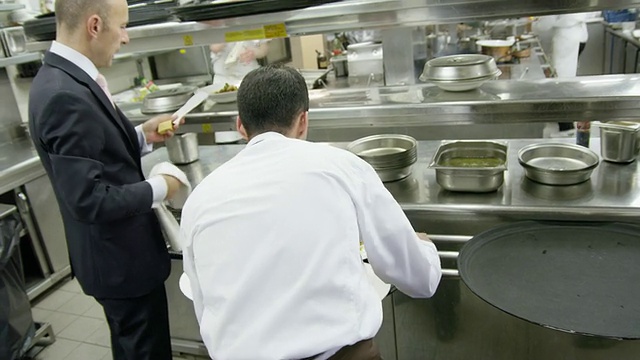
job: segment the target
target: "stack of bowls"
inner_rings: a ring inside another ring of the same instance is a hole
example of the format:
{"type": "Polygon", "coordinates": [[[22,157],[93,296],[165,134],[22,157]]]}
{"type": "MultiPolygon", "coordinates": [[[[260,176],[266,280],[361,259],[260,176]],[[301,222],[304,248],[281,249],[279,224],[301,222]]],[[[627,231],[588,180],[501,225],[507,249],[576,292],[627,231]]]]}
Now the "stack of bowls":
{"type": "Polygon", "coordinates": [[[426,81],[430,81],[440,88],[447,91],[467,91],[475,89],[479,87],[487,81],[494,79],[500,76],[501,72],[497,67],[496,63],[493,57],[485,55],[475,54],[461,54],[441,57],[430,60],[426,63],[422,74],[419,80],[426,81]]]}
{"type": "Polygon", "coordinates": [[[411,167],[417,160],[417,141],[410,136],[393,134],[375,135],[362,138],[354,141],[348,145],[347,149],[369,163],[374,169],[383,182],[397,181],[407,177],[411,174],[411,167]]]}

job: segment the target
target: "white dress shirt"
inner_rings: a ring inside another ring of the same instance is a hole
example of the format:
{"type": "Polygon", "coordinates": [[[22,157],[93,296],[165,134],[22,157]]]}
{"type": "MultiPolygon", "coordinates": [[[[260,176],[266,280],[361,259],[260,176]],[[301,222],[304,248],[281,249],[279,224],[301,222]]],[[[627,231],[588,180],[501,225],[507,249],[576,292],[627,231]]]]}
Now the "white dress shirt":
{"type": "Polygon", "coordinates": [[[181,234],[185,271],[190,280],[195,310],[203,340],[212,359],[227,360],[296,359],[322,354],[318,359],[326,359],[340,348],[375,336],[381,326],[382,316],[381,302],[368,279],[360,256],[359,245],[362,238],[371,265],[377,276],[412,297],[429,297],[434,294],[441,276],[440,262],[435,245],[418,239],[403,211],[368,164],[349,152],[326,145],[291,139],[277,133],[271,132],[255,136],[238,155],[215,170],[196,187],[182,211],[181,234]]]}
{"type": "MultiPolygon", "coordinates": [[[[84,55],[74,49],[54,40],[49,50],[49,51],[73,63],[86,73],[89,77],[95,81],[97,79],[99,72],[95,65],[91,60],[84,55]]],[[[153,203],[156,204],[163,201],[168,191],[166,182],[161,176],[158,176],[145,180],[151,185],[153,194],[153,203]]],[[[147,143],[145,135],[141,125],[137,125],[135,129],[139,146],[140,147],[141,155],[145,155],[153,150],[153,145],[147,143]]]]}

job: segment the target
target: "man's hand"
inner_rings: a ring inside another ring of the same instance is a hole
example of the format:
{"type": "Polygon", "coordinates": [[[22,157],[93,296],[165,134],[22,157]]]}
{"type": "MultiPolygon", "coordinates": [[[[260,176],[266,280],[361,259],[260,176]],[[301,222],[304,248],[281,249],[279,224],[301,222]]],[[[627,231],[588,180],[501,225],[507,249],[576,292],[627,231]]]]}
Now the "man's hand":
{"type": "Polygon", "coordinates": [[[163,177],[167,184],[167,194],[165,200],[171,199],[176,193],[179,189],[182,184],[178,179],[172,176],[162,174],[161,176],[163,177]]]}
{"type": "Polygon", "coordinates": [[[220,43],[216,44],[211,44],[210,47],[210,51],[216,54],[220,53],[226,47],[226,43],[220,43]]]}
{"type": "MultiPolygon", "coordinates": [[[[178,125],[172,125],[173,129],[162,134],[158,133],[158,128],[159,124],[165,122],[169,121],[173,121],[176,119],[171,115],[167,114],[163,114],[152,118],[147,121],[142,125],[142,129],[144,133],[146,140],[147,144],[162,142],[174,135],[174,131],[180,126],[178,125]]],[[[179,124],[184,124],[184,118],[181,118],[179,124]]]]}
{"type": "Polygon", "coordinates": [[[429,238],[426,233],[418,232],[416,232],[416,234],[420,240],[431,242],[432,242],[429,238]]]}
{"type": "Polygon", "coordinates": [[[250,62],[256,59],[256,55],[254,50],[250,48],[249,49],[245,49],[239,56],[239,62],[245,64],[250,62]]]}

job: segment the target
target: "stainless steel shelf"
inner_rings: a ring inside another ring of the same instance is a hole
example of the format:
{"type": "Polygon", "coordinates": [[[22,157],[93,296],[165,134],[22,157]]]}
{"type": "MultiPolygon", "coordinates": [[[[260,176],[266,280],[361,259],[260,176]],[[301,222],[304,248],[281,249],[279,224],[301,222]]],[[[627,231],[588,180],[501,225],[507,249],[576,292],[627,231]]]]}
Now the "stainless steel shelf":
{"type": "Polygon", "coordinates": [[[17,10],[24,8],[25,6],[21,4],[0,4],[0,12],[5,12],[17,10]]]}
{"type": "Polygon", "coordinates": [[[41,58],[42,54],[36,52],[34,53],[28,53],[14,56],[7,58],[0,58],[0,68],[15,65],[26,63],[42,59],[41,58]]]}
{"type": "MultiPolygon", "coordinates": [[[[207,24],[190,22],[158,24],[138,27],[129,29],[130,44],[122,46],[121,53],[152,51],[202,45],[225,41],[225,33],[248,30],[271,24],[285,24],[288,36],[328,33],[335,31],[385,27],[401,27],[442,23],[448,23],[473,19],[487,19],[588,11],[618,8],[640,7],[640,0],[619,0],[615,1],[603,0],[525,0],[515,3],[503,0],[348,0],[301,10],[225,19],[212,21],[207,24]]],[[[30,51],[41,51],[48,48],[50,42],[35,42],[27,44],[30,51]]]]}
{"type": "MultiPolygon", "coordinates": [[[[311,101],[309,115],[311,127],[331,129],[361,127],[392,127],[401,125],[405,127],[433,125],[508,124],[546,122],[612,120],[635,120],[639,118],[638,109],[640,102],[640,74],[627,75],[610,75],[557,79],[531,80],[501,80],[489,81],[478,90],[458,93],[443,91],[430,84],[410,86],[330,90],[321,92],[320,97],[311,101]]],[[[223,104],[206,107],[202,113],[192,113],[186,116],[186,124],[214,124],[227,125],[232,123],[237,115],[236,104],[223,104]]]]}

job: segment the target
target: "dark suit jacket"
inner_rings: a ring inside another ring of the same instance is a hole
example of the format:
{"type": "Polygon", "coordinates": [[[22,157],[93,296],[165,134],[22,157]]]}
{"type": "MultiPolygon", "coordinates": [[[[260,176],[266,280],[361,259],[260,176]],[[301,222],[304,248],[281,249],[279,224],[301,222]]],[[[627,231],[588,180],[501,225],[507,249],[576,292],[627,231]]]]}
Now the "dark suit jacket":
{"type": "Polygon", "coordinates": [[[135,130],[123,113],[113,107],[108,98],[95,81],[76,65],[54,53],[46,53],[43,65],[32,83],[29,105],[29,123],[30,133],[40,158],[53,185],[64,223],[72,269],[86,294],[99,298],[125,298],[142,296],[161,285],[168,276],[170,269],[170,260],[157,218],[152,210],[152,188],[144,179],[140,162],[140,148],[135,130]]]}

